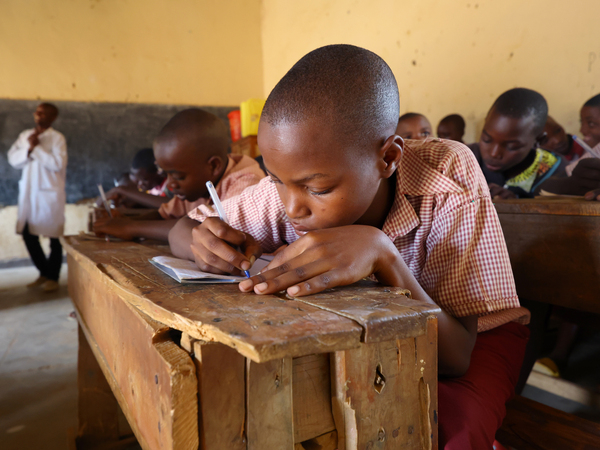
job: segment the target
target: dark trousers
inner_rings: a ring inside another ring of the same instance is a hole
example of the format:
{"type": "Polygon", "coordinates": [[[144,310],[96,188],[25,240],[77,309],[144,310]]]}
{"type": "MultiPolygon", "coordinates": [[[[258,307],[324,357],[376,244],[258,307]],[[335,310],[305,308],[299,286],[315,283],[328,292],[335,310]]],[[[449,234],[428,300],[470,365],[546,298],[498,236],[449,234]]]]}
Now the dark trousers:
{"type": "Polygon", "coordinates": [[[62,262],[62,246],[58,238],[50,238],[50,247],[51,251],[49,256],[47,259],[39,241],[39,236],[30,234],[28,224],[25,224],[22,234],[24,241],[30,256],[34,264],[39,271],[41,276],[43,276],[51,280],[58,281],[62,262]]]}

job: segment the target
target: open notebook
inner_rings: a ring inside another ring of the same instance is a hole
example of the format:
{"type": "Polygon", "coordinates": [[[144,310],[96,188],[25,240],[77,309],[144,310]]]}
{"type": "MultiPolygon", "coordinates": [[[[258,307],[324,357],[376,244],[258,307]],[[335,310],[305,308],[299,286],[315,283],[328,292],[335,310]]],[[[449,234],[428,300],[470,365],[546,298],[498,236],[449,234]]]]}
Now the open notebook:
{"type": "MultiPolygon", "coordinates": [[[[205,284],[228,283],[235,283],[245,280],[246,276],[218,275],[200,271],[194,262],[173,257],[163,256],[157,256],[149,260],[152,264],[171,277],[181,283],[200,283],[205,284]]],[[[257,274],[274,258],[270,256],[262,256],[257,259],[250,270],[251,277],[257,274]]]]}

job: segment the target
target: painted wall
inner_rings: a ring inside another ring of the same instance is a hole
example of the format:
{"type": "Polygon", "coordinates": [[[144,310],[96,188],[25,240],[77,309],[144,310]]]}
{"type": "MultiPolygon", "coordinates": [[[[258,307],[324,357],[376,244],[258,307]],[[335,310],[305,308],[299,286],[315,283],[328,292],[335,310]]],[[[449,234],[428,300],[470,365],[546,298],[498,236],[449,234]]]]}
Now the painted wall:
{"type": "Polygon", "coordinates": [[[545,96],[549,104],[551,114],[571,132],[577,132],[579,125],[579,110],[584,101],[600,92],[600,2],[596,0],[576,0],[571,2],[540,0],[380,0],[376,1],[308,0],[298,2],[263,0],[262,38],[264,69],[264,89],[266,95],[291,66],[308,51],[326,44],[347,43],[366,47],[384,58],[397,76],[401,97],[401,112],[415,111],[425,114],[435,128],[442,117],[453,112],[461,113],[467,122],[466,142],[471,142],[478,139],[484,117],[495,98],[506,90],[515,87],[526,87],[537,90],[545,96]]]}
{"type": "Polygon", "coordinates": [[[259,97],[263,94],[260,0],[1,0],[0,8],[0,98],[70,100],[114,102],[189,104],[217,106],[238,104],[250,97],[259,97]]]}

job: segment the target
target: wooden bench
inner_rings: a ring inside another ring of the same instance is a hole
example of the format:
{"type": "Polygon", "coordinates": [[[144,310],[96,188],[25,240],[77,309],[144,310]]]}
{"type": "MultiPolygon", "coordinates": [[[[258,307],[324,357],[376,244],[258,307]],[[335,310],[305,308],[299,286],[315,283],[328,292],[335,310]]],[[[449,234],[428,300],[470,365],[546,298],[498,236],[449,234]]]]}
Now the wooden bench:
{"type": "MultiPolygon", "coordinates": [[[[540,352],[550,305],[555,305],[596,314],[600,313],[600,202],[588,202],[581,199],[547,198],[542,197],[534,199],[494,201],[503,229],[519,295],[523,302],[532,312],[531,335],[517,392],[522,389],[540,352]]],[[[507,416],[497,435],[497,440],[505,445],[510,445],[517,449],[600,449],[599,425],[519,396],[507,404],[507,416]]]]}
{"type": "Polygon", "coordinates": [[[115,407],[119,404],[143,449],[266,450],[319,448],[323,450],[388,449],[437,449],[437,319],[438,307],[408,298],[406,290],[387,288],[368,281],[302,298],[291,298],[284,294],[260,296],[240,293],[236,285],[180,285],[150,264],[147,259],[166,252],[166,247],[151,247],[130,242],[108,242],[71,237],[61,239],[68,253],[69,291],[77,311],[80,330],[79,369],[79,428],[76,448],[113,448],[122,442],[115,407]]]}

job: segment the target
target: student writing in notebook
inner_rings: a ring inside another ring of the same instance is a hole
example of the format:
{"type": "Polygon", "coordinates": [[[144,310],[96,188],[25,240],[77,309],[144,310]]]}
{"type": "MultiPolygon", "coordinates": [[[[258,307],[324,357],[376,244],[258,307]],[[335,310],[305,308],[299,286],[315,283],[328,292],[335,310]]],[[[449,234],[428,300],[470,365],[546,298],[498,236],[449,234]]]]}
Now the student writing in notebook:
{"type": "MultiPolygon", "coordinates": [[[[115,187],[106,193],[107,199],[113,201],[116,206],[124,206],[131,207],[132,205],[150,208],[159,208],[162,204],[167,202],[172,198],[172,194],[167,190],[167,179],[158,169],[152,148],[145,148],[138,151],[135,155],[131,163],[129,175],[131,183],[120,183],[115,187]]],[[[96,204],[102,207],[102,199],[98,198],[96,204]]]]}
{"type": "Polygon", "coordinates": [[[289,243],[261,274],[239,283],[241,291],[265,294],[286,290],[289,295],[303,296],[336,286],[350,284],[372,274],[383,284],[408,288],[416,299],[438,304],[442,309],[439,319],[439,424],[441,448],[462,450],[490,448],[505,413],[505,402],[513,393],[526,343],[528,311],[520,307],[500,225],[487,186],[472,152],[460,143],[436,139],[404,142],[396,133],[399,107],[398,87],[390,69],[382,59],[367,50],[347,45],[332,45],[315,50],[296,63],[271,92],[263,110],[257,138],[269,176],[223,204],[230,222],[228,226],[202,205],[180,221],[168,235],[171,248],[175,256],[195,260],[200,269],[214,273],[239,273],[239,269],[248,269],[255,257],[289,243]]]}
{"type": "Polygon", "coordinates": [[[491,190],[492,197],[507,198],[523,198],[532,197],[543,188],[543,184],[552,176],[565,176],[564,162],[560,156],[539,148],[546,138],[544,131],[548,109],[546,101],[542,95],[532,90],[523,88],[516,88],[505,92],[496,100],[487,114],[479,142],[469,146],[475,155],[491,190]]]}
{"type": "Polygon", "coordinates": [[[153,213],[134,219],[120,217],[100,219],[94,223],[94,232],[110,235],[124,239],[130,239],[143,237],[166,241],[170,230],[178,219],[199,205],[209,203],[209,196],[206,186],[206,181],[212,181],[220,197],[224,199],[237,195],[248,186],[258,183],[264,175],[257,162],[248,156],[236,155],[228,155],[229,141],[228,136],[229,130],[223,121],[209,112],[194,108],[179,112],[165,125],[156,138],[153,146],[156,160],[163,173],[167,176],[167,186],[175,196],[153,213]]]}

